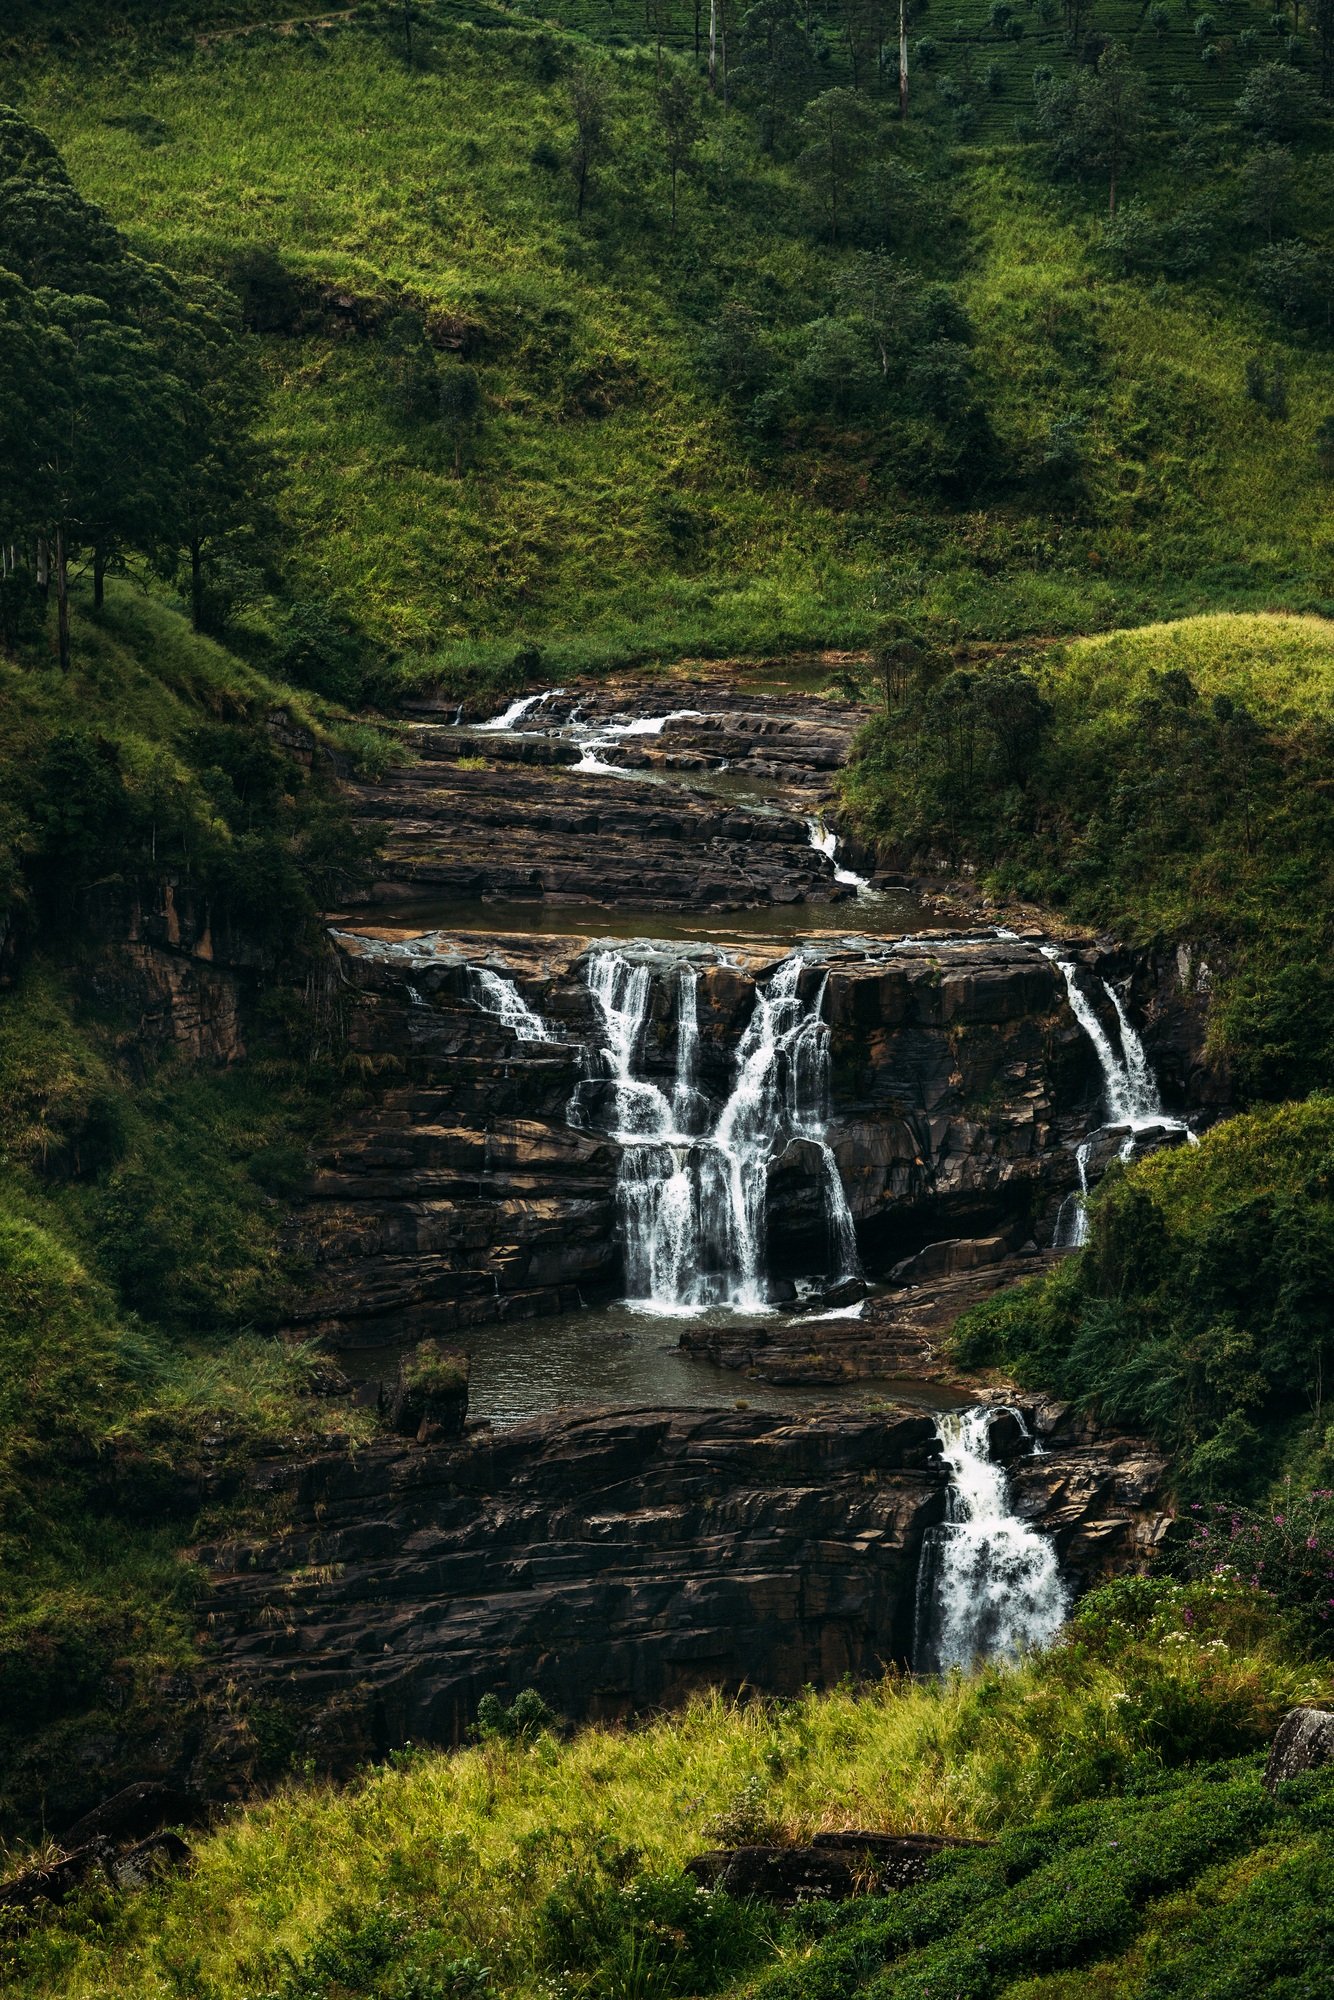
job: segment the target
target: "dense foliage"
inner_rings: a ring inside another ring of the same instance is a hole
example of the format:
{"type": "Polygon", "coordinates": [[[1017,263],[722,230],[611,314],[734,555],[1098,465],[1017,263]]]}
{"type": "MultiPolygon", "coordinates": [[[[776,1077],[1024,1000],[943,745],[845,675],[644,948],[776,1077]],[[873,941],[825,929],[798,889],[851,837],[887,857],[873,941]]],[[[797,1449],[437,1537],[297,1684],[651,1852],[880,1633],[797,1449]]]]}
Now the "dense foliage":
{"type": "Polygon", "coordinates": [[[507,668],[524,639],[539,641],[555,669],[684,652],[750,652],[863,640],[887,608],[987,637],[1075,629],[1223,603],[1320,607],[1328,590],[1325,421],[1334,407],[1321,312],[1330,231],[1320,192],[1329,131],[1319,92],[1322,18],[1296,26],[1242,1],[1202,40],[1191,19],[1114,0],[1064,10],[963,2],[958,19],[913,18],[909,119],[898,119],[896,26],[877,8],[723,1],[710,79],[707,9],[661,0],[633,17],[567,0],[534,23],[476,0],[365,7],[305,34],[233,33],[249,9],[231,2],[195,11],[202,40],[131,40],[69,25],[78,60],[45,61],[34,29],[23,100],[144,254],[228,285],[261,347],[272,399],[267,431],[285,459],[290,586],[393,650],[412,676],[507,668]],[[1105,221],[1111,145],[1117,157],[1117,215],[1105,221]]]}
{"type": "Polygon", "coordinates": [[[1199,1146],[1157,1156],[1107,1178],[1092,1204],[1090,1244],[1044,1279],[994,1298],[957,1323],[954,1352],[965,1365],[993,1365],[1096,1409],[1109,1421],[1149,1431],[1175,1453],[1183,1492],[1201,1495],[1256,1495],[1275,1475],[1298,1434],[1317,1474],[1334,1464],[1334,1439],[1322,1402],[1333,1336],[1328,1303],[1334,1292],[1334,1100],[1325,1097],[1234,1118],[1208,1132],[1199,1146]]]}
{"type": "Polygon", "coordinates": [[[1039,654],[956,660],[907,628],[883,635],[877,689],[884,703],[847,790],[861,821],[910,859],[952,869],[967,862],[997,887],[1139,942],[1187,940],[1209,968],[1213,1041],[1242,1096],[1291,1096],[1327,1083],[1334,1057],[1334,839],[1325,791],[1334,751],[1334,627],[1314,620],[1213,617],[1145,627],[1039,654]]]}

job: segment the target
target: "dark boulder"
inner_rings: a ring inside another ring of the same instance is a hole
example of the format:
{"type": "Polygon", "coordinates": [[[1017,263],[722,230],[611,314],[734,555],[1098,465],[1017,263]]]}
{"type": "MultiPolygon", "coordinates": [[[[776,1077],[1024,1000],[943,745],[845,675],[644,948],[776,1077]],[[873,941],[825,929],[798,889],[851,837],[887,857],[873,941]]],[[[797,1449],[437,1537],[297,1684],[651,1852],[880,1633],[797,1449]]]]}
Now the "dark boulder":
{"type": "Polygon", "coordinates": [[[424,1340],[400,1358],[398,1376],[389,1399],[388,1415],[391,1427],[398,1435],[415,1438],[420,1444],[462,1435],[468,1408],[469,1363],[467,1355],[445,1349],[437,1340],[424,1340]]]}
{"type": "Polygon", "coordinates": [[[881,1894],[922,1880],[932,1859],[947,1848],[976,1846],[982,1843],[924,1834],[886,1834],[856,1830],[819,1833],[809,1845],[788,1847],[755,1845],[708,1852],[687,1861],[685,1870],[705,1888],[722,1888],[732,1895],[755,1897],[782,1904],[818,1899],[843,1900],[853,1896],[881,1894]]]}
{"type": "Polygon", "coordinates": [[[1281,1722],[1273,1740],[1264,1775],[1264,1784],[1271,1792],[1283,1781],[1334,1762],[1334,1713],[1303,1707],[1290,1711],[1281,1722]]]}

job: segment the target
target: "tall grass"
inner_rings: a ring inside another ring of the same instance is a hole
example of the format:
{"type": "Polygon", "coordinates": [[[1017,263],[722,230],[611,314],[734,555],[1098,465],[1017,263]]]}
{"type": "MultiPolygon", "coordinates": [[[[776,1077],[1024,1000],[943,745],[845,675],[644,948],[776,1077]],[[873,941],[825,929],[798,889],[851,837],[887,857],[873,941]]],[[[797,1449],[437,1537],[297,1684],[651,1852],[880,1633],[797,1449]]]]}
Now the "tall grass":
{"type": "Polygon", "coordinates": [[[984,1835],[1108,1788],[1167,1759],[1259,1743],[1288,1701],[1319,1696],[1326,1683],[1306,1669],[1282,1665],[1249,1612],[1233,1607],[1211,1623],[1198,1585],[1190,1619],[1169,1590],[1152,1638],[1109,1647],[1090,1625],[1052,1655],[935,1684],[890,1680],[877,1688],[742,1705],[703,1695],[678,1714],[632,1729],[588,1728],[564,1743],[546,1734],[527,1745],[494,1740],[458,1753],[404,1753],[347,1789],[294,1782],[269,1802],[229,1816],[199,1847],[191,1875],[140,1895],[93,1903],[51,1923],[17,1958],[15,1992],[80,2000],[107,1993],[232,2000],[268,1990],[327,1933],[380,1910],[429,1926],[437,1961],[487,1967],[489,1991],[544,1991],[542,1943],[545,1898],[573,1877],[596,1881],[608,1870],[668,1874],[700,1848],[745,1838],[787,1840],[839,1826],[984,1835]]]}

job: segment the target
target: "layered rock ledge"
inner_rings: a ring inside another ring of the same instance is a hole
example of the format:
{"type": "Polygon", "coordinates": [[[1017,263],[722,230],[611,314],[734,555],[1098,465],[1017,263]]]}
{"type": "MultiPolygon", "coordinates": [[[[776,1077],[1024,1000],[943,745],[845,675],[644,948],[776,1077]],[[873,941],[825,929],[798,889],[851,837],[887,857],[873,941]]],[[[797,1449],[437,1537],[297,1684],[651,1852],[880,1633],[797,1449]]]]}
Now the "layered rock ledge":
{"type": "MultiPolygon", "coordinates": [[[[274,1704],[293,1714],[302,1751],[335,1770],[407,1742],[459,1741],[487,1691],[507,1698],[530,1685],[569,1720],[640,1714],[710,1686],[785,1694],[909,1662],[922,1535],[944,1517],[946,1484],[928,1415],[890,1406],[875,1413],[828,1412],[794,1421],[757,1411],[602,1410],[498,1427],[473,1425],[461,1439],[421,1446],[387,1441],[364,1451],[259,1467],[254,1495],[289,1524],[283,1532],[197,1550],[211,1580],[202,1606],[217,1672],[253,1712],[274,1704]]],[[[1067,1572],[1080,1582],[1126,1563],[1160,1531],[1161,1461],[1125,1439],[1084,1443],[1058,1406],[1036,1406],[993,1425],[996,1453],[1010,1460],[1020,1510],[1055,1535],[1067,1572]],[[1025,1432],[1036,1427],[1047,1454],[1034,1459],[1025,1432]]]]}

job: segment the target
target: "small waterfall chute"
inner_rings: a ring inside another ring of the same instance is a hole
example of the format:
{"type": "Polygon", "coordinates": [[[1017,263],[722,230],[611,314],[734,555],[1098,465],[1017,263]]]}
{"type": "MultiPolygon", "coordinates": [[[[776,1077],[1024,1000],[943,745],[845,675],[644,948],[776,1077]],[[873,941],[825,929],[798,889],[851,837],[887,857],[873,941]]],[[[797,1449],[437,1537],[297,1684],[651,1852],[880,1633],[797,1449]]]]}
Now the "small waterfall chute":
{"type": "Polygon", "coordinates": [[[545,691],[515,699],[498,715],[475,726],[478,732],[487,733],[505,732],[515,729],[520,721],[532,711],[544,705],[550,700],[564,693],[562,688],[553,688],[545,691]]]}
{"type": "MultiPolygon", "coordinates": [[[[1094,1006],[1080,983],[1078,963],[1060,958],[1054,946],[1042,946],[1043,953],[1061,973],[1072,1012],[1093,1047],[1102,1077],[1104,1120],[1100,1130],[1125,1127],[1128,1133],[1118,1149],[1119,1159],[1128,1162],[1134,1158],[1137,1134],[1152,1128],[1182,1134],[1193,1143],[1195,1138],[1184,1121],[1167,1114],[1144,1045],[1131,1021],[1123,998],[1111,981],[1099,981],[1116,1017],[1121,1048],[1115,1048],[1094,1006]]],[[[1075,1152],[1080,1192],[1067,1196],[1058,1213],[1053,1248],[1080,1248],[1088,1239],[1087,1197],[1089,1192],[1089,1167],[1094,1151],[1096,1134],[1082,1140],[1075,1152]]]]}
{"type": "Polygon", "coordinates": [[[831,863],[835,882],[855,889],[859,897],[874,899],[876,895],[868,878],[840,865],[837,860],[839,837],[819,815],[807,819],[808,834],[811,847],[831,863]]]}
{"type": "Polygon", "coordinates": [[[1005,1467],[991,1457],[990,1433],[995,1411],[982,1407],[937,1416],[940,1450],[950,1473],[946,1522],[926,1532],[919,1571],[914,1640],[914,1668],[927,1674],[967,1668],[985,1657],[1015,1658],[1025,1650],[1050,1645],[1068,1614],[1069,1597],[1052,1541],[1014,1514],[1005,1467]]]}
{"type": "Polygon", "coordinates": [[[532,1010],[513,982],[487,967],[468,965],[467,970],[469,997],[478,1008],[495,1017],[522,1042],[551,1042],[557,1039],[554,1032],[541,1017],[532,1010]]]}

